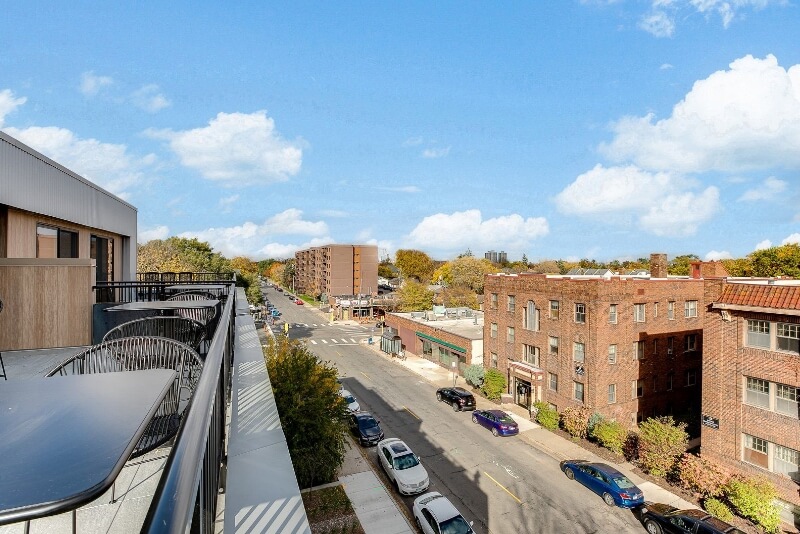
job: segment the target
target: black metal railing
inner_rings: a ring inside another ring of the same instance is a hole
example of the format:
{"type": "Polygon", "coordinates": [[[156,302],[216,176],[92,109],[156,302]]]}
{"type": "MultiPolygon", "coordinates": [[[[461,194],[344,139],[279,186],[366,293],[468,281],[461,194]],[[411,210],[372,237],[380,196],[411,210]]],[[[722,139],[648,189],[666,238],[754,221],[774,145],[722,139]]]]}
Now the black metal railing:
{"type": "Polygon", "coordinates": [[[208,352],[200,379],[182,422],[143,525],[141,533],[190,533],[213,534],[217,500],[220,485],[220,471],[224,456],[225,424],[226,406],[230,397],[230,383],[235,331],[235,292],[227,300],[208,352]]]}
{"type": "Polygon", "coordinates": [[[136,281],[125,281],[97,282],[93,289],[95,293],[96,303],[114,303],[165,300],[171,293],[167,287],[184,284],[203,285],[215,285],[224,284],[227,289],[220,294],[221,300],[225,298],[232,289],[231,282],[235,282],[236,278],[235,274],[219,273],[138,273],[136,281]],[[171,277],[180,275],[180,279],[171,277]]]}

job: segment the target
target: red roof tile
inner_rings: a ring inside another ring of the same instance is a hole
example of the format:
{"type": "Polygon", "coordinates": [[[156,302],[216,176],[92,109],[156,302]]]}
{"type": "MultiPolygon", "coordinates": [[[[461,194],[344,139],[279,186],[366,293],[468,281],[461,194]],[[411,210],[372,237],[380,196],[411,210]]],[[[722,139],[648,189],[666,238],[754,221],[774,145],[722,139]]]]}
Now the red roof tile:
{"type": "Polygon", "coordinates": [[[717,302],[727,304],[768,308],[800,310],[800,286],[761,285],[751,284],[727,284],[717,302]]]}

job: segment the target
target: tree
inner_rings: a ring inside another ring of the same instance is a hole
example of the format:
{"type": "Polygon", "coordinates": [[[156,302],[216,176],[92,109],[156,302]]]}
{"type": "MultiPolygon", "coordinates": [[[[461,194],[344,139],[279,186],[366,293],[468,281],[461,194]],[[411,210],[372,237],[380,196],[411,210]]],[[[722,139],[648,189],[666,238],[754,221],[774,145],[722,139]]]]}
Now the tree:
{"type": "Polygon", "coordinates": [[[721,260],[726,271],[733,277],[747,277],[752,276],[753,268],[749,258],[739,258],[737,259],[727,259],[721,260]]]}
{"type": "Polygon", "coordinates": [[[390,279],[397,277],[395,273],[394,267],[388,260],[384,260],[379,263],[378,268],[378,276],[383,278],[390,279]]]}
{"type": "Polygon", "coordinates": [[[279,416],[299,485],[303,488],[333,481],[337,470],[344,460],[348,410],[345,401],[338,393],[337,370],[331,364],[322,362],[300,342],[282,336],[272,340],[265,350],[267,367],[279,416]]]}
{"type": "Polygon", "coordinates": [[[215,253],[208,243],[199,241],[195,238],[191,239],[175,237],[171,237],[165,240],[153,240],[137,246],[137,272],[208,272],[229,274],[233,272],[228,260],[219,253],[215,253]]]}
{"type": "Polygon", "coordinates": [[[425,286],[417,282],[408,279],[403,285],[398,292],[399,302],[398,311],[417,311],[432,310],[434,293],[425,286]]]}
{"type": "Polygon", "coordinates": [[[699,257],[694,254],[677,256],[669,262],[668,271],[668,275],[687,276],[690,274],[690,264],[696,261],[700,261],[699,257]]]}
{"type": "Polygon", "coordinates": [[[497,272],[497,270],[489,260],[483,259],[477,259],[473,257],[461,257],[450,262],[451,281],[451,285],[457,287],[465,287],[479,294],[483,294],[484,280],[485,275],[497,272]]]}
{"type": "Polygon", "coordinates": [[[285,262],[280,282],[284,287],[291,288],[293,285],[293,280],[296,273],[295,259],[290,259],[285,262]]]}
{"type": "Polygon", "coordinates": [[[800,278],[800,244],[792,243],[781,246],[773,247],[755,251],[748,255],[752,268],[752,276],[761,277],[774,277],[783,276],[795,278],[800,278]]]}
{"type": "Polygon", "coordinates": [[[441,304],[449,308],[462,307],[466,307],[477,310],[479,306],[477,295],[475,292],[465,287],[447,287],[440,292],[439,299],[441,304]]]}
{"type": "Polygon", "coordinates": [[[401,249],[396,252],[396,257],[395,264],[400,270],[404,277],[414,279],[419,282],[425,281],[429,280],[434,270],[433,262],[429,256],[422,251],[406,249],[401,249]]]}
{"type": "Polygon", "coordinates": [[[529,269],[531,272],[543,274],[559,274],[561,271],[558,262],[554,260],[543,260],[541,261],[530,265],[529,269]]]}

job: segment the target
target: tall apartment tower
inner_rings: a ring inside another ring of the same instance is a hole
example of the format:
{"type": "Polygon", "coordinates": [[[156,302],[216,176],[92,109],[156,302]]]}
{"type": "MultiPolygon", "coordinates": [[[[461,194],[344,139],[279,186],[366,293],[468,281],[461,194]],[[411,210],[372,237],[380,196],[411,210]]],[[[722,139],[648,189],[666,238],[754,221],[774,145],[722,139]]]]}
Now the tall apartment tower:
{"type": "Polygon", "coordinates": [[[378,285],[378,247],[371,245],[361,245],[332,244],[298,251],[295,255],[296,271],[296,290],[307,294],[324,295],[330,297],[353,295],[377,295],[378,285]]]}

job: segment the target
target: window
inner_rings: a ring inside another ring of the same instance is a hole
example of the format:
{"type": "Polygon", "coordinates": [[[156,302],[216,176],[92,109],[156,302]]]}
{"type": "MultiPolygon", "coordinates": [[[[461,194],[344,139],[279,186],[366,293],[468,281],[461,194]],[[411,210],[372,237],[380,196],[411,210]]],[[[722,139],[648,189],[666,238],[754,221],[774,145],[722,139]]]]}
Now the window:
{"type": "Polygon", "coordinates": [[[644,341],[638,341],[633,343],[633,360],[640,360],[644,359],[644,341]]]}
{"type": "Polygon", "coordinates": [[[685,318],[697,317],[697,300],[685,301],[685,318]]]}
{"type": "Polygon", "coordinates": [[[497,309],[498,305],[498,294],[496,293],[491,293],[490,298],[490,308],[493,309],[497,309]]]}
{"type": "Polygon", "coordinates": [[[781,384],[776,384],[775,391],[775,410],[779,413],[793,417],[798,418],[798,388],[792,386],[781,384]]]}
{"type": "Polygon", "coordinates": [[[557,374],[552,373],[548,373],[548,377],[549,389],[553,391],[558,391],[558,378],[557,374]]]}
{"type": "Polygon", "coordinates": [[[657,375],[654,375],[652,379],[652,392],[655,393],[658,391],[657,384],[658,386],[658,379],[657,375]]]}
{"type": "Polygon", "coordinates": [[[688,387],[696,385],[696,370],[692,369],[686,371],[686,387],[688,387]]]}
{"type": "Polygon", "coordinates": [[[540,363],[540,353],[539,348],[534,346],[528,345],[523,345],[523,361],[532,365],[539,367],[540,363]]]}
{"type": "Polygon", "coordinates": [[[498,366],[498,357],[497,353],[492,352],[491,355],[491,364],[493,368],[497,368],[498,366]]]}
{"type": "Polygon", "coordinates": [[[580,323],[582,324],[586,322],[586,309],[585,304],[581,303],[576,303],[575,308],[574,319],[576,323],[580,323]]]}
{"type": "Polygon", "coordinates": [[[780,473],[786,475],[795,480],[800,480],[800,473],[797,472],[800,470],[800,452],[792,449],[775,444],[773,458],[773,472],[780,473]]]}
{"type": "Polygon", "coordinates": [[[617,345],[615,344],[611,344],[608,348],[608,363],[611,364],[616,364],[617,356],[617,345]]]}
{"type": "Polygon", "coordinates": [[[37,258],[78,258],[78,233],[62,229],[39,224],[37,227],[37,258]]]}
{"type": "Polygon", "coordinates": [[[559,349],[559,337],[549,336],[548,340],[549,346],[549,353],[554,355],[558,355],[559,349]]]}
{"type": "Polygon", "coordinates": [[[584,384],[579,382],[573,382],[574,399],[580,402],[584,402],[584,384]]]}
{"type": "Polygon", "coordinates": [[[778,323],[777,326],[777,342],[776,346],[777,350],[790,351],[796,353],[800,352],[800,324],[778,323]]]}
{"type": "Polygon", "coordinates": [[[745,434],[744,437],[743,461],[756,465],[765,469],[769,469],[768,454],[768,445],[766,440],[760,438],[745,434]]]}
{"type": "Polygon", "coordinates": [[[646,304],[634,304],[634,322],[645,322],[646,318],[646,304]]]}
{"type": "Polygon", "coordinates": [[[516,305],[515,296],[513,295],[508,295],[507,298],[507,311],[512,312],[516,311],[515,310],[516,305]]]}
{"type": "Polygon", "coordinates": [[[539,311],[536,307],[534,301],[528,301],[525,308],[523,310],[524,315],[523,320],[523,324],[525,329],[533,331],[539,331],[540,327],[539,315],[539,311]]]}
{"type": "Polygon", "coordinates": [[[618,323],[617,322],[617,304],[610,304],[609,309],[609,323],[614,324],[618,323]]]}
{"type": "Polygon", "coordinates": [[[573,359],[574,361],[583,363],[585,360],[585,343],[573,342],[573,359]]]}
{"type": "Polygon", "coordinates": [[[559,319],[559,305],[560,307],[559,301],[554,300],[550,300],[549,303],[549,313],[550,313],[549,317],[552,319],[559,319]]]}
{"type": "Polygon", "coordinates": [[[491,323],[490,328],[490,337],[492,338],[496,338],[497,336],[497,323],[491,323]]]}
{"type": "Polygon", "coordinates": [[[746,345],[752,347],[764,348],[769,349],[771,345],[770,322],[758,320],[748,320],[747,324],[746,345]]]}
{"type": "Polygon", "coordinates": [[[667,355],[673,355],[674,353],[674,336],[671,336],[667,338],[667,355]]]}
{"type": "Polygon", "coordinates": [[[667,378],[667,391],[672,391],[673,389],[673,373],[668,373],[667,378]]]}
{"type": "Polygon", "coordinates": [[[514,343],[515,339],[515,328],[513,327],[507,327],[507,342],[510,343],[514,343]]]}
{"type": "Polygon", "coordinates": [[[653,315],[654,317],[658,317],[658,302],[654,302],[656,303],[653,303],[653,315]]]}
{"type": "Polygon", "coordinates": [[[667,316],[668,320],[674,320],[674,306],[675,302],[673,301],[669,301],[668,304],[667,316]]]}
{"type": "Polygon", "coordinates": [[[658,353],[658,339],[654,339],[653,342],[653,354],[655,357],[658,353]]]}
{"type": "Polygon", "coordinates": [[[684,351],[686,352],[697,351],[697,334],[688,334],[684,339],[684,351]]]}
{"type": "Polygon", "coordinates": [[[608,404],[612,404],[616,403],[616,384],[609,384],[608,387],[608,404]]]}
{"type": "Polygon", "coordinates": [[[769,382],[765,380],[750,377],[746,377],[746,387],[745,402],[748,404],[760,407],[766,409],[770,409],[770,393],[769,382]]]}
{"type": "Polygon", "coordinates": [[[632,398],[639,398],[643,396],[644,381],[640,379],[631,381],[631,394],[632,398]]]}

